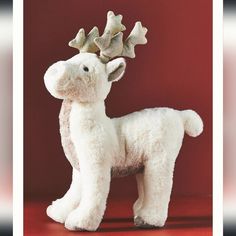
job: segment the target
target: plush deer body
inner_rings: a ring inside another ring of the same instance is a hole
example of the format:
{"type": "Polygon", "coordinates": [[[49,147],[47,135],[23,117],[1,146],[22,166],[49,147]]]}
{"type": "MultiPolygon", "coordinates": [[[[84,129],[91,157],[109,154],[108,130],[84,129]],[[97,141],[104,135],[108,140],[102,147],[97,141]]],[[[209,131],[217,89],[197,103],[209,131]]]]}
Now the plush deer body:
{"type": "Polygon", "coordinates": [[[119,56],[135,57],[134,48],[135,44],[146,44],[145,36],[147,29],[137,22],[129,37],[123,42],[123,32],[125,28],[121,22],[122,18],[121,14],[116,16],[110,11],[107,16],[108,20],[103,35],[99,36],[98,30],[95,26],[86,37],[83,29],[79,31],[75,39],[68,44],[79,49],[80,53],[66,61],[60,61],[52,65],[47,71],[44,78],[47,89],[55,97],[63,100],[60,116],[60,125],[61,139],[65,154],[73,168],[72,184],[64,197],[53,202],[47,209],[47,215],[59,223],[65,223],[65,227],[70,230],[84,230],[93,231],[97,229],[102,219],[106,206],[106,202],[109,191],[111,177],[122,176],[136,174],[139,196],[133,207],[135,225],[142,227],[160,227],[164,225],[167,218],[168,208],[172,186],[172,181],[175,161],[180,150],[185,131],[191,136],[196,137],[202,132],[203,124],[198,114],[191,110],[179,111],[168,108],[161,108],[147,109],[118,118],[111,119],[106,116],[104,102],[111,88],[112,82],[117,81],[123,76],[126,65],[125,60],[119,56]],[[95,54],[100,49],[100,55],[95,54]],[[111,60],[114,56],[119,58],[111,60]]]}

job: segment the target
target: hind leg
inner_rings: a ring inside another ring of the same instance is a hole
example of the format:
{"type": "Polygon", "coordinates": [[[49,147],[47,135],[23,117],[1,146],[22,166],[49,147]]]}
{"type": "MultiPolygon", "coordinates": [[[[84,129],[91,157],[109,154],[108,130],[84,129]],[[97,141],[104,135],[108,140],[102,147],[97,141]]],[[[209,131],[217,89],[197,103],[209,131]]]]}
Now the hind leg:
{"type": "Polygon", "coordinates": [[[136,177],[138,192],[138,198],[134,204],[133,207],[134,216],[136,217],[138,213],[139,210],[141,209],[144,197],[144,187],[143,178],[144,176],[142,172],[141,174],[137,174],[136,177]]]}
{"type": "Polygon", "coordinates": [[[138,212],[137,217],[135,217],[135,225],[141,227],[163,227],[167,218],[169,201],[172,188],[172,182],[174,161],[170,159],[167,159],[165,155],[159,155],[154,159],[150,161],[150,160],[145,163],[144,176],[144,197],[142,205],[138,212]]]}
{"type": "Polygon", "coordinates": [[[81,191],[81,186],[80,174],[77,170],[73,169],[72,183],[71,184],[69,189],[62,198],[56,200],[52,202],[52,203],[47,209],[47,215],[51,218],[57,222],[62,223],[64,223],[68,215],[79,203],[81,191]]]}

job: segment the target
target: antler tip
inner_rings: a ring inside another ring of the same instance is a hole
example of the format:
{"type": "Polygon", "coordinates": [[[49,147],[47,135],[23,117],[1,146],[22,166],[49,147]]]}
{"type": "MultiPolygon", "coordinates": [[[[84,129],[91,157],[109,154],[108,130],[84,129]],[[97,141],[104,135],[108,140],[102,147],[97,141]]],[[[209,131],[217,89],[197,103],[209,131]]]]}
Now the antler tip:
{"type": "Polygon", "coordinates": [[[113,11],[109,10],[111,11],[108,11],[107,16],[108,17],[114,16],[115,15],[113,11]]]}
{"type": "Polygon", "coordinates": [[[95,26],[94,25],[93,30],[98,30],[98,28],[99,27],[95,26]]]}
{"type": "Polygon", "coordinates": [[[82,28],[78,31],[77,36],[78,36],[82,34],[85,34],[85,32],[84,28],[82,28]]]}
{"type": "Polygon", "coordinates": [[[121,27],[121,31],[127,30],[126,29],[126,28],[122,23],[121,27]]]}
{"type": "Polygon", "coordinates": [[[124,17],[120,14],[116,16],[118,20],[119,18],[120,22],[123,18],[124,17]]]}
{"type": "Polygon", "coordinates": [[[97,26],[94,26],[89,33],[90,38],[92,36],[94,38],[99,36],[99,31],[97,26]]]}
{"type": "Polygon", "coordinates": [[[72,47],[73,43],[71,42],[74,40],[72,40],[68,42],[68,46],[72,47]]]}
{"type": "Polygon", "coordinates": [[[83,29],[85,28],[80,28],[79,31],[80,32],[86,31],[83,29]]]}
{"type": "Polygon", "coordinates": [[[75,48],[77,48],[76,45],[75,39],[71,40],[68,44],[68,46],[75,48]]]}
{"type": "Polygon", "coordinates": [[[146,27],[142,26],[142,25],[141,21],[137,21],[135,24],[135,27],[141,28],[145,31],[147,32],[148,31],[146,27]]]}

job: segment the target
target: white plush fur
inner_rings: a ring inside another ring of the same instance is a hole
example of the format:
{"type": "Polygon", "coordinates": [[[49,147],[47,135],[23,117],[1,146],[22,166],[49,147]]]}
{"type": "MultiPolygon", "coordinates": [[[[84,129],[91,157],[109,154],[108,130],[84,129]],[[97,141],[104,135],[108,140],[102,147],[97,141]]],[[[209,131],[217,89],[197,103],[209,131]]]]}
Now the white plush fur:
{"type": "Polygon", "coordinates": [[[103,217],[106,206],[106,202],[109,191],[112,172],[127,174],[135,172],[137,179],[139,197],[133,207],[136,225],[143,227],[155,226],[162,227],[167,219],[168,207],[172,186],[172,181],[175,162],[183,141],[184,132],[194,137],[199,135],[203,129],[203,123],[198,114],[191,110],[179,111],[168,108],[159,108],[147,109],[118,118],[111,119],[106,116],[104,101],[110,90],[112,82],[120,79],[125,71],[125,59],[119,58],[105,64],[94,54],[88,53],[81,53],[68,60],[56,63],[49,68],[45,75],[45,84],[50,93],[57,98],[71,100],[71,110],[69,119],[70,135],[79,163],[79,168],[74,166],[71,186],[67,193],[60,199],[52,203],[47,209],[47,215],[59,223],[65,223],[65,227],[70,230],[81,230],[96,231],[103,217]]]}

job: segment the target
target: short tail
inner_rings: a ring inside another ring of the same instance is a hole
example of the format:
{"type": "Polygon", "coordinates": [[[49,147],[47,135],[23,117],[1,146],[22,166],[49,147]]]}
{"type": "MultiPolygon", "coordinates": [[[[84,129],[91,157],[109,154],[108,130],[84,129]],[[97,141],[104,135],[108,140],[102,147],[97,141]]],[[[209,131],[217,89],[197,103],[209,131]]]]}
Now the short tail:
{"type": "Polygon", "coordinates": [[[180,112],[182,118],[185,131],[189,136],[196,137],[202,133],[203,129],[203,122],[199,115],[194,111],[192,110],[185,110],[180,112]]]}

